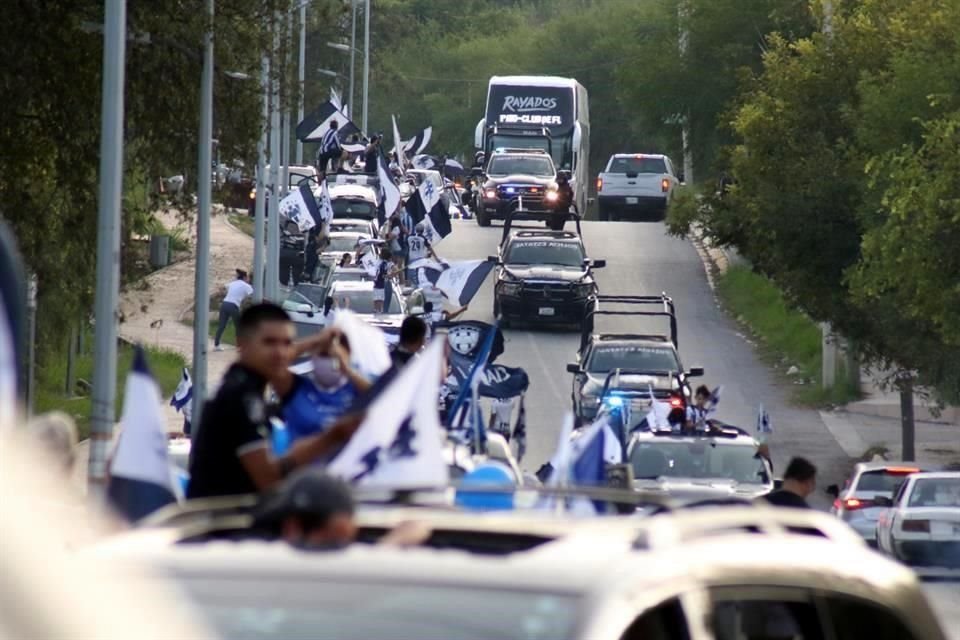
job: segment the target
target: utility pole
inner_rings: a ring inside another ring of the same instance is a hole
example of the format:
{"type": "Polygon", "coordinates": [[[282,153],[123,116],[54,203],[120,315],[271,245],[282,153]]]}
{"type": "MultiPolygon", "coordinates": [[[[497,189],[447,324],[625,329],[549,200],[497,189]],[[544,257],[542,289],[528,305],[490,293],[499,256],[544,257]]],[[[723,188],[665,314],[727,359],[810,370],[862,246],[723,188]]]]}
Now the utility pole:
{"type": "MultiPolygon", "coordinates": [[[[289,172],[291,139],[290,125],[292,104],[289,84],[284,83],[284,97],[287,104],[282,113],[282,155],[283,159],[282,172],[282,188],[281,193],[285,198],[289,189],[289,172]]],[[[284,40],[285,46],[283,69],[289,69],[292,56],[292,44],[291,39],[293,31],[293,15],[291,11],[287,14],[286,31],[284,40]]]]}
{"type": "Polygon", "coordinates": [[[270,102],[270,71],[269,60],[267,56],[263,56],[261,60],[262,115],[261,122],[261,135],[257,146],[258,160],[255,185],[256,193],[255,203],[254,260],[253,286],[254,290],[254,302],[261,302],[264,297],[264,275],[265,208],[266,201],[265,192],[267,181],[265,176],[270,102]]]}
{"type": "MultiPolygon", "coordinates": [[[[684,182],[690,185],[694,185],[694,157],[690,124],[690,112],[687,108],[682,115],[682,127],[681,131],[682,139],[684,182]]],[[[689,0],[680,0],[678,7],[678,15],[679,35],[678,40],[680,56],[689,64],[688,56],[690,35],[689,28],[689,22],[691,11],[689,0]]]]}
{"type": "Polygon", "coordinates": [[[363,96],[362,113],[362,126],[364,133],[369,136],[368,123],[369,93],[370,41],[370,22],[371,16],[370,7],[371,5],[370,0],[365,0],[365,18],[364,58],[363,96]]]}
{"type": "Polygon", "coordinates": [[[209,341],[209,268],[211,200],[211,149],[212,145],[214,48],[213,34],[214,0],[206,0],[205,5],[207,24],[204,36],[203,66],[201,75],[199,140],[198,145],[198,204],[194,306],[194,323],[192,415],[196,417],[199,430],[205,427],[199,421],[206,398],[207,380],[207,352],[209,341]]]}
{"type": "MultiPolygon", "coordinates": [[[[304,117],[305,70],[306,25],[306,3],[300,4],[299,25],[299,51],[298,84],[298,100],[297,123],[302,122],[304,117]]],[[[299,166],[303,164],[303,144],[298,138],[296,144],[296,162],[299,166]]]]}
{"type": "Polygon", "coordinates": [[[281,58],[280,43],[280,31],[282,27],[282,14],[278,11],[274,14],[271,77],[270,151],[270,168],[271,196],[269,200],[269,213],[267,219],[268,238],[265,295],[269,300],[277,302],[279,286],[279,234],[278,206],[280,194],[280,166],[281,158],[280,147],[281,131],[280,120],[280,89],[279,76],[283,66],[281,58]]]}
{"type": "Polygon", "coordinates": [[[124,93],[126,28],[126,0],[105,0],[100,153],[100,168],[95,305],[95,352],[97,356],[93,379],[92,417],[88,471],[90,496],[101,498],[105,495],[106,459],[114,428],[117,372],[117,351],[121,204],[123,169],[124,93]]]}
{"type": "Polygon", "coordinates": [[[351,35],[350,70],[350,94],[348,104],[349,109],[347,115],[352,121],[355,110],[355,68],[356,46],[357,0],[351,0],[352,10],[351,35]]]}

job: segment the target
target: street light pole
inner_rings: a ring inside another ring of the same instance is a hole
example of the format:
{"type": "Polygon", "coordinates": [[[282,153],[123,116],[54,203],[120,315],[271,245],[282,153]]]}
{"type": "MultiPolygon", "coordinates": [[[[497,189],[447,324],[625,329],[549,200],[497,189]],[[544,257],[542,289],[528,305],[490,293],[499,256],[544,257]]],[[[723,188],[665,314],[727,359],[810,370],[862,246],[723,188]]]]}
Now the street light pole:
{"type": "Polygon", "coordinates": [[[258,158],[255,187],[256,191],[255,205],[254,258],[254,272],[253,276],[254,302],[262,302],[264,295],[264,265],[265,215],[265,190],[267,182],[265,178],[266,164],[265,158],[267,151],[270,95],[269,90],[269,58],[264,55],[261,60],[261,77],[262,103],[261,134],[257,148],[258,158]]]}
{"type": "Polygon", "coordinates": [[[267,299],[276,302],[278,298],[279,284],[279,232],[278,207],[280,192],[280,119],[279,71],[282,67],[280,56],[280,32],[283,15],[278,11],[274,14],[273,29],[273,39],[271,73],[270,156],[270,171],[271,193],[267,223],[268,232],[267,259],[265,293],[267,299]]]}
{"type": "MultiPolygon", "coordinates": [[[[300,5],[299,26],[299,57],[298,80],[298,102],[297,123],[302,122],[304,117],[305,64],[306,30],[306,3],[300,5]]],[[[303,164],[303,144],[298,138],[296,144],[296,162],[299,166],[303,164]]]]}
{"type": "Polygon", "coordinates": [[[100,156],[100,169],[95,304],[95,351],[97,355],[93,384],[92,417],[88,471],[89,491],[92,496],[103,497],[105,490],[107,452],[112,438],[115,420],[115,401],[117,370],[117,338],[118,324],[120,229],[123,164],[124,85],[126,29],[126,0],[105,0],[100,156]]]}
{"type": "MultiPolygon", "coordinates": [[[[207,377],[207,356],[209,325],[209,271],[211,192],[211,159],[213,104],[213,75],[214,53],[213,30],[214,0],[206,0],[206,15],[208,22],[204,37],[204,48],[200,95],[201,103],[198,161],[198,204],[194,306],[194,324],[192,414],[199,419],[206,399],[207,377]]],[[[204,425],[197,425],[201,430],[204,425]]]]}
{"type": "Polygon", "coordinates": [[[370,42],[370,0],[365,0],[365,17],[364,68],[363,91],[362,120],[362,127],[365,134],[369,135],[368,126],[369,85],[370,42]]]}
{"type": "Polygon", "coordinates": [[[352,121],[355,110],[355,68],[356,46],[356,32],[357,10],[357,0],[351,0],[352,10],[351,35],[350,70],[350,82],[349,89],[350,93],[348,105],[349,105],[349,110],[348,116],[352,121]]]}
{"type": "MultiPolygon", "coordinates": [[[[283,159],[281,180],[282,180],[281,194],[285,197],[288,193],[289,179],[290,149],[291,145],[290,126],[292,103],[289,99],[290,95],[289,84],[284,83],[284,97],[287,104],[282,113],[282,141],[281,154],[283,159]]],[[[293,12],[287,12],[286,31],[284,35],[284,56],[283,69],[290,69],[292,46],[291,38],[293,30],[293,12]]]]}

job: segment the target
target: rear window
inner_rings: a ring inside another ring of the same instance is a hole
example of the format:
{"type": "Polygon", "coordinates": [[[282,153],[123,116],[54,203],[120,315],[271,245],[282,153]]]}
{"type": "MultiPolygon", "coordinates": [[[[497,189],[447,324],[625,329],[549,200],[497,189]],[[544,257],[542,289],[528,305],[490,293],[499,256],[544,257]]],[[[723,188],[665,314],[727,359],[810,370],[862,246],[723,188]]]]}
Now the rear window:
{"type": "Polygon", "coordinates": [[[614,173],[625,174],[629,173],[646,174],[663,174],[667,173],[666,164],[663,158],[635,157],[621,157],[612,159],[608,173],[614,173]]]}
{"type": "Polygon", "coordinates": [[[916,471],[893,471],[886,469],[879,469],[877,470],[867,471],[861,474],[854,491],[857,492],[868,492],[883,493],[892,496],[901,483],[905,480],[910,473],[916,471]]]}
{"type": "Polygon", "coordinates": [[[377,214],[375,206],[367,201],[359,200],[353,200],[341,198],[331,200],[335,217],[372,219],[377,214]]]}
{"type": "Polygon", "coordinates": [[[565,639],[573,637],[580,603],[575,596],[545,592],[519,591],[458,585],[454,582],[435,585],[334,580],[302,580],[283,576],[279,579],[266,574],[254,579],[242,575],[232,579],[179,577],[182,589],[219,637],[231,640],[288,640],[295,638],[359,639],[382,640],[398,638],[443,638],[449,640],[488,640],[494,638],[505,640],[565,639]]]}
{"type": "Polygon", "coordinates": [[[910,495],[909,502],[909,507],[943,507],[956,508],[960,507],[960,478],[927,478],[917,480],[910,495]]]}

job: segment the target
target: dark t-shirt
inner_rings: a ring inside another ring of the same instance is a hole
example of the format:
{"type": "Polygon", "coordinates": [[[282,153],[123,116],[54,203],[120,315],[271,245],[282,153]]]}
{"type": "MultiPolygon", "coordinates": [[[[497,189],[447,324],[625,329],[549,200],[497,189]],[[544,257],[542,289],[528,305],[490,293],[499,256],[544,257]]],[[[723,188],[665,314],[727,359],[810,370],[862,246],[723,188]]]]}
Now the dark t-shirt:
{"type": "Polygon", "coordinates": [[[792,492],[783,489],[779,489],[770,493],[763,497],[765,501],[775,506],[797,508],[810,508],[804,498],[792,492]]]}
{"type": "Polygon", "coordinates": [[[256,373],[239,364],[234,364],[228,370],[215,397],[204,406],[200,427],[192,444],[189,482],[187,495],[189,499],[197,498],[256,493],[257,488],[240,461],[240,456],[249,451],[269,445],[269,430],[268,414],[264,396],[266,381],[256,373]]]}

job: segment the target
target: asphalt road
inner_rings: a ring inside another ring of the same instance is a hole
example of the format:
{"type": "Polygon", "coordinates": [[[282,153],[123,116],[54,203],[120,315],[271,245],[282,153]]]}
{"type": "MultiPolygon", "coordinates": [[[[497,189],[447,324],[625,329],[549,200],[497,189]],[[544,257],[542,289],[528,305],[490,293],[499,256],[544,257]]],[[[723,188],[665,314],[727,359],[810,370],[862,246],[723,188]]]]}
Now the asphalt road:
{"type": "MultiPolygon", "coordinates": [[[[707,370],[703,382],[711,387],[724,385],[717,418],[750,430],[754,428],[758,406],[762,403],[772,418],[774,431],[769,440],[776,472],[781,472],[792,455],[806,456],[820,468],[820,486],[842,481],[851,465],[815,411],[789,406],[789,390],[774,378],[739,332],[735,323],[718,307],[708,283],[700,256],[689,242],[667,236],[663,224],[588,221],[581,224],[589,257],[607,259],[607,267],[596,272],[601,294],[657,294],[663,291],[675,299],[678,317],[680,355],[686,367],[702,366],[707,370]]],[[[526,368],[532,382],[527,397],[528,453],[521,466],[533,471],[553,453],[564,414],[570,409],[571,377],[564,365],[574,360],[580,334],[572,329],[554,329],[532,326],[506,330],[507,348],[499,363],[526,368]]],[[[475,259],[496,253],[503,229],[498,224],[484,230],[471,220],[455,221],[454,232],[437,247],[438,253],[448,259],[475,259]]],[[[623,332],[649,329],[668,332],[667,323],[646,319],[607,317],[598,320],[597,329],[623,332]]],[[[472,302],[467,317],[491,322],[493,301],[493,276],[472,302]]],[[[828,507],[829,498],[820,492],[813,502],[822,509],[828,507]]],[[[542,223],[528,222],[522,225],[543,229],[542,223]]]]}

